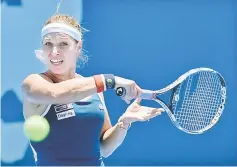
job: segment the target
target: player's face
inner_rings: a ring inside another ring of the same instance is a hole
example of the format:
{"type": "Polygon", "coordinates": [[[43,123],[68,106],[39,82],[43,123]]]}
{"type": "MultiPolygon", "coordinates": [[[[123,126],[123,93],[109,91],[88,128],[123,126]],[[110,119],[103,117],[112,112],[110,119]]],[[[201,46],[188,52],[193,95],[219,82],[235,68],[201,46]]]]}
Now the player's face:
{"type": "Polygon", "coordinates": [[[76,61],[79,54],[79,50],[78,47],[77,42],[68,35],[63,33],[50,33],[45,36],[42,43],[43,47],[42,46],[43,53],[47,63],[48,67],[53,73],[57,74],[61,74],[65,73],[70,69],[76,66],[76,61]]]}

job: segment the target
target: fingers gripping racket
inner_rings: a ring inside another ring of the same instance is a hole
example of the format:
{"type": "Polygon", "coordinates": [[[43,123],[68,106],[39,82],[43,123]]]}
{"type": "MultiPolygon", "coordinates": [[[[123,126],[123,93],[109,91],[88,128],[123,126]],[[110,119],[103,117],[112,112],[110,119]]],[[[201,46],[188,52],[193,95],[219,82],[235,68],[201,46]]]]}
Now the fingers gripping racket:
{"type": "MultiPolygon", "coordinates": [[[[194,134],[200,134],[206,131],[212,127],[216,124],[224,109],[226,98],[226,85],[223,77],[218,72],[208,68],[198,68],[190,70],[181,76],[175,81],[166,87],[162,89],[154,91],[148,90],[143,89],[140,95],[140,98],[149,100],[153,100],[160,104],[165,110],[172,121],[176,127],[183,131],[187,133],[194,134]],[[160,95],[164,94],[168,94],[170,92],[169,102],[167,103],[160,99],[160,95]]],[[[116,90],[116,94],[119,96],[123,96],[127,93],[124,88],[121,87],[116,90]]]]}

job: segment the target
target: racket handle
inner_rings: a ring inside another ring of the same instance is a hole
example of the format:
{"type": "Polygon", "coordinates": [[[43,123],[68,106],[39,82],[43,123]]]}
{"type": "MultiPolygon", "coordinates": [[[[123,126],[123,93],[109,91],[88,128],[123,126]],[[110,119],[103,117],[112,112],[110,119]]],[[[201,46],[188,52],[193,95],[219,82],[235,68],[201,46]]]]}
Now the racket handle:
{"type": "Polygon", "coordinates": [[[119,96],[124,97],[126,94],[126,89],[122,87],[118,87],[116,90],[116,94],[119,96]]]}
{"type": "Polygon", "coordinates": [[[154,91],[142,89],[140,96],[141,99],[148,99],[149,100],[154,99],[155,95],[155,92],[154,91]]]}
{"type": "MultiPolygon", "coordinates": [[[[154,91],[142,89],[142,90],[139,96],[141,99],[146,99],[150,100],[155,98],[155,93],[154,91]]],[[[122,97],[126,95],[126,89],[122,87],[118,87],[116,90],[116,93],[117,95],[122,97]]]]}

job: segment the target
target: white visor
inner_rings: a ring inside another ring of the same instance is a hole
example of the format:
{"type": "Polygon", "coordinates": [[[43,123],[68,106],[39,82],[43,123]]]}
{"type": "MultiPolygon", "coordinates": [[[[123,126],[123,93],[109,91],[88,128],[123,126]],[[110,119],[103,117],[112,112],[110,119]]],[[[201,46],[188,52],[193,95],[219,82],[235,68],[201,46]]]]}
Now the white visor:
{"type": "Polygon", "coordinates": [[[81,33],[79,31],[72,27],[68,25],[61,23],[51,23],[47,25],[42,29],[42,31],[41,35],[42,39],[43,39],[45,35],[49,34],[50,33],[57,32],[61,32],[71,36],[73,38],[78,41],[82,40],[81,39],[81,33]]]}

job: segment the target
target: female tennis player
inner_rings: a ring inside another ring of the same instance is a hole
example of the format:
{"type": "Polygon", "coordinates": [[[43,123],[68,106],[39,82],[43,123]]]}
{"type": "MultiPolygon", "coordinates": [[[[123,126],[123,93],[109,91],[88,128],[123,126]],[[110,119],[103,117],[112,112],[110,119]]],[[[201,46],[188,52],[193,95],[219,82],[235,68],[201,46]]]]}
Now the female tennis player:
{"type": "Polygon", "coordinates": [[[58,14],[51,17],[46,23],[42,30],[42,51],[37,53],[41,60],[47,65],[48,70],[43,73],[37,74],[31,74],[25,78],[22,84],[24,107],[24,117],[27,119],[33,115],[40,115],[46,118],[50,125],[50,132],[46,139],[40,142],[30,141],[37,166],[103,166],[103,157],[107,157],[113,153],[122,143],[132,122],[145,121],[161,114],[162,109],[158,109],[146,107],[139,104],[140,100],[136,98],[140,91],[140,89],[134,81],[109,74],[98,74],[88,77],[84,77],[76,73],[76,65],[77,59],[81,57],[82,43],[82,32],[81,27],[75,19],[67,15],[58,14]],[[127,93],[123,98],[128,104],[130,100],[136,99],[127,109],[114,126],[111,125],[109,115],[104,102],[103,92],[109,89],[115,89],[119,87],[124,87],[127,93]]]}

